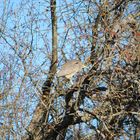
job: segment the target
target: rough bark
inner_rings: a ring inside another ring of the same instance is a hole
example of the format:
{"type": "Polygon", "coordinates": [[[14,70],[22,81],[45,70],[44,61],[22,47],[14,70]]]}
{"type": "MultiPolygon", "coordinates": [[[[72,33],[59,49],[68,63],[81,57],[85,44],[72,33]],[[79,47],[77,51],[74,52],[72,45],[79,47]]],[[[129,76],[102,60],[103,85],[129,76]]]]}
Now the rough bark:
{"type": "Polygon", "coordinates": [[[35,112],[34,110],[34,115],[30,124],[27,129],[28,135],[25,139],[31,139],[40,140],[44,139],[45,135],[46,127],[48,119],[50,104],[51,106],[51,102],[53,102],[53,100],[50,95],[51,87],[51,86],[53,82],[54,76],[56,72],[57,66],[57,58],[58,60],[57,51],[57,25],[56,8],[56,0],[51,0],[50,3],[51,14],[52,28],[52,57],[51,64],[49,72],[47,76],[47,78],[43,85],[42,90],[42,95],[41,100],[37,106],[35,112]]]}

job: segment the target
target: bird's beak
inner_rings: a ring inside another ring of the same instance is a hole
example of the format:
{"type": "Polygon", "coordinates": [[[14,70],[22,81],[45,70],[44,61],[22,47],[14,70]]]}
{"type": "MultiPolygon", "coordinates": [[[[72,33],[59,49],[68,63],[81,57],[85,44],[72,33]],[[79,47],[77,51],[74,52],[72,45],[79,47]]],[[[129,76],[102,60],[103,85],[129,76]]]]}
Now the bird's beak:
{"type": "Polygon", "coordinates": [[[83,64],[83,68],[86,68],[88,66],[84,65],[83,64]]]}

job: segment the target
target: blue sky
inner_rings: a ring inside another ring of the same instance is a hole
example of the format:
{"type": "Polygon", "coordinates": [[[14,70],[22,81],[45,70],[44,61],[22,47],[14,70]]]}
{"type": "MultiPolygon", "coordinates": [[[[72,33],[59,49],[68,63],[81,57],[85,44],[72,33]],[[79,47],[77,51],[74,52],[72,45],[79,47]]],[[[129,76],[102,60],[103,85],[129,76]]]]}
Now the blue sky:
{"type": "MultiPolygon", "coordinates": [[[[28,52],[31,46],[32,50],[33,56],[31,53],[26,59],[26,66],[32,77],[35,82],[39,82],[39,87],[41,88],[43,81],[46,79],[49,66],[50,66],[51,50],[51,28],[50,11],[46,9],[49,8],[49,3],[46,3],[41,0],[40,2],[37,0],[30,0],[31,4],[28,4],[28,1],[11,0],[9,6],[5,6],[1,1],[0,8],[0,12],[1,10],[0,17],[1,17],[0,22],[1,23],[0,27],[5,33],[1,35],[6,38],[11,45],[10,46],[5,43],[4,39],[0,38],[0,69],[1,75],[0,88],[2,92],[6,89],[9,84],[10,73],[11,63],[12,65],[12,72],[14,77],[12,83],[12,90],[8,94],[8,98],[3,102],[0,101],[0,105],[4,105],[2,104],[9,102],[16,99],[14,97],[19,94],[18,92],[20,89],[22,80],[24,75],[24,71],[22,62],[18,55],[26,55],[26,52],[28,52]],[[11,46],[15,47],[17,52],[15,53],[11,46]],[[10,11],[11,6],[14,10],[10,11]],[[33,44],[30,43],[33,38],[33,44]],[[2,82],[6,80],[7,84],[2,82]],[[10,13],[7,16],[7,11],[10,13]],[[26,49],[25,51],[26,46],[30,46],[26,49]],[[12,97],[11,99],[11,95],[15,95],[12,97]],[[12,38],[15,37],[15,40],[12,38]]],[[[83,30],[78,28],[77,31],[78,23],[75,21],[73,21],[74,16],[77,18],[87,20],[87,15],[79,12],[75,15],[71,15],[64,14],[62,19],[60,19],[60,15],[58,12],[58,34],[59,56],[59,61],[63,57],[60,52],[60,48],[64,47],[64,51],[68,59],[73,59],[77,58],[76,53],[80,53],[79,48],[84,49],[84,53],[86,50],[87,52],[81,55],[82,60],[89,55],[90,51],[89,40],[79,38],[79,34],[82,34],[84,36],[83,30]],[[63,47],[63,45],[67,29],[72,26],[76,26],[75,31],[69,31],[68,36],[63,47]],[[63,20],[65,19],[66,23],[63,20]]],[[[37,89],[33,87],[30,81],[29,77],[26,77],[22,90],[22,94],[19,97],[19,101],[18,105],[24,108],[28,108],[31,114],[36,105],[39,100],[35,97],[37,89]]],[[[63,2],[59,0],[58,6],[62,6],[63,2]]],[[[72,4],[70,7],[63,10],[64,13],[72,7],[72,4]]],[[[82,21],[80,26],[84,28],[84,21],[82,21]]],[[[133,6],[129,7],[132,12],[133,6]]],[[[73,0],[69,0],[69,2],[73,2],[73,0]]],[[[74,7],[78,7],[79,3],[74,7]]],[[[58,10],[59,10],[63,7],[59,7],[58,10]]],[[[7,0],[7,5],[9,2],[7,0]]],[[[89,30],[89,35],[91,32],[89,30]]],[[[60,64],[64,63],[62,61],[60,64]]],[[[127,12],[129,13],[129,9],[127,12]]],[[[25,115],[23,112],[23,116],[25,115]]]]}

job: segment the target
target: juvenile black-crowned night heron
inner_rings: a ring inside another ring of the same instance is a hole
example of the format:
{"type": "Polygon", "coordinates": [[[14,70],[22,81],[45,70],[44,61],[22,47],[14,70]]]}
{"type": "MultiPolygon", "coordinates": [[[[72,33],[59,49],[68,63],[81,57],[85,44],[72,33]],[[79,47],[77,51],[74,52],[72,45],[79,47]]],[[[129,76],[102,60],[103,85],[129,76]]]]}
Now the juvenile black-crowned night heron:
{"type": "Polygon", "coordinates": [[[79,60],[71,60],[67,62],[62,66],[62,68],[60,70],[59,72],[58,70],[57,77],[63,77],[63,76],[67,78],[67,79],[71,79],[76,73],[82,70],[82,68],[83,68],[87,67],[79,60]]]}

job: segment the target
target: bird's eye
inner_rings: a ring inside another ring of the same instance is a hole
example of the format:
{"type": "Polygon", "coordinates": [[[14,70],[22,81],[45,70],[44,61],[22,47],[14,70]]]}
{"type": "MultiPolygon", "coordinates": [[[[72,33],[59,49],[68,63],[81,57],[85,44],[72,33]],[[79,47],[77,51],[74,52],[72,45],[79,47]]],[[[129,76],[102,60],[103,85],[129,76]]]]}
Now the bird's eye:
{"type": "Polygon", "coordinates": [[[78,62],[74,63],[77,64],[78,64],[78,62]]]}

